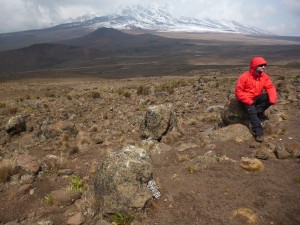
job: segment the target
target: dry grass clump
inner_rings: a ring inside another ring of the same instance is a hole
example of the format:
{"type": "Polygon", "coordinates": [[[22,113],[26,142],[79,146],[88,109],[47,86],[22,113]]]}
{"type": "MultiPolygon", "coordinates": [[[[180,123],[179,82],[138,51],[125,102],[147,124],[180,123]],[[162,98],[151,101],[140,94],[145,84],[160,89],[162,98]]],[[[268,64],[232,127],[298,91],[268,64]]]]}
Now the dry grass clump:
{"type": "Polygon", "coordinates": [[[7,107],[6,106],[6,103],[0,102],[0,109],[3,108],[7,107]]]}
{"type": "Polygon", "coordinates": [[[18,107],[14,106],[8,106],[4,105],[3,107],[0,107],[0,109],[3,108],[2,112],[0,113],[3,115],[14,115],[19,111],[18,107]]]}
{"type": "Polygon", "coordinates": [[[98,99],[101,98],[101,94],[100,93],[95,91],[92,91],[88,93],[88,97],[90,97],[94,99],[98,99]]]}
{"type": "Polygon", "coordinates": [[[233,216],[236,217],[240,217],[246,221],[242,221],[245,222],[245,224],[256,224],[257,222],[257,217],[254,212],[250,209],[246,208],[240,208],[238,209],[233,212],[233,216]]]}
{"type": "Polygon", "coordinates": [[[137,89],[137,94],[140,95],[149,95],[151,92],[151,87],[147,85],[140,85],[137,89]]]}
{"type": "Polygon", "coordinates": [[[0,183],[3,183],[7,181],[9,177],[13,174],[16,168],[16,162],[13,160],[7,159],[3,159],[5,160],[0,161],[0,183]]]}
{"type": "Polygon", "coordinates": [[[167,83],[163,83],[158,85],[155,87],[155,92],[167,92],[169,94],[173,94],[175,91],[175,86],[171,84],[167,83]]]}
{"type": "Polygon", "coordinates": [[[118,93],[120,96],[124,96],[126,98],[131,98],[132,94],[131,90],[127,88],[126,88],[122,87],[124,88],[120,88],[118,89],[118,93]]]}
{"type": "Polygon", "coordinates": [[[71,144],[67,142],[63,142],[61,148],[62,152],[66,153],[69,157],[70,156],[79,152],[79,147],[75,144],[71,144]]]}
{"type": "Polygon", "coordinates": [[[264,167],[261,161],[255,158],[253,159],[251,159],[247,157],[242,157],[240,162],[240,166],[244,169],[248,171],[250,171],[255,172],[255,171],[259,172],[263,171],[264,167]]]}

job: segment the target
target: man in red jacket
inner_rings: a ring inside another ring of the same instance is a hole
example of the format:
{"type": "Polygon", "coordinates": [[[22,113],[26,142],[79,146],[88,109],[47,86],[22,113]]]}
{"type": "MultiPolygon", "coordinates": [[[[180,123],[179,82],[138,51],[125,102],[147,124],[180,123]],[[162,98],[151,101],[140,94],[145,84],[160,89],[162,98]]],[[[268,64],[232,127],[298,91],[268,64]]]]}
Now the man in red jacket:
{"type": "Polygon", "coordinates": [[[244,73],[238,78],[235,89],[235,94],[237,99],[241,104],[247,112],[250,122],[253,131],[255,135],[255,140],[258,142],[263,142],[263,129],[260,121],[266,119],[264,112],[269,106],[276,103],[277,96],[276,89],[270,78],[264,71],[267,64],[266,60],[262,57],[254,57],[251,61],[250,66],[250,70],[244,73]]]}

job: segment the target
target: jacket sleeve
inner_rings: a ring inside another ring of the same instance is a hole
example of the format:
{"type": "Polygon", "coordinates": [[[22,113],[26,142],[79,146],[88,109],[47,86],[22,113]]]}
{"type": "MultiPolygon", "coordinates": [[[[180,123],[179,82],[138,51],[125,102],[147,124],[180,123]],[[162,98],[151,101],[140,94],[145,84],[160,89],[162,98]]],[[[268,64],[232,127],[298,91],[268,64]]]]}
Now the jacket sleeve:
{"type": "Polygon", "coordinates": [[[252,105],[254,101],[249,97],[249,93],[248,95],[244,90],[245,82],[245,78],[244,80],[243,76],[240,76],[237,81],[235,89],[235,95],[238,100],[243,103],[247,105],[252,105]]]}
{"type": "Polygon", "coordinates": [[[269,98],[269,103],[274,104],[276,103],[277,97],[277,93],[276,89],[269,76],[267,74],[266,77],[265,88],[268,94],[269,98]]]}

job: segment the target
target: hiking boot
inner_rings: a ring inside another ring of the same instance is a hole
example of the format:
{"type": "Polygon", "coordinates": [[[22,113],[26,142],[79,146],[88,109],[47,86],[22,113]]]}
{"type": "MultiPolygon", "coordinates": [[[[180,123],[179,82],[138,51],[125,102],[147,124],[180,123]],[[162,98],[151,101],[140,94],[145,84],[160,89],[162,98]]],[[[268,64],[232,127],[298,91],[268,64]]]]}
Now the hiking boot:
{"type": "Polygon", "coordinates": [[[256,136],[255,139],[256,141],[261,143],[265,140],[264,139],[262,135],[258,135],[260,136],[256,136]]]}

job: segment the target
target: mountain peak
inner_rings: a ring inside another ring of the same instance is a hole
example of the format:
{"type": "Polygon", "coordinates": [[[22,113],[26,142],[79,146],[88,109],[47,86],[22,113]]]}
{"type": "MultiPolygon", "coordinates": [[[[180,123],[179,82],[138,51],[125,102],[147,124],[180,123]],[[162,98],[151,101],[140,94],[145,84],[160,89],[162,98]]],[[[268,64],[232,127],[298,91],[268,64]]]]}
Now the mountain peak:
{"type": "Polygon", "coordinates": [[[114,13],[109,15],[97,17],[90,19],[75,22],[61,25],[59,25],[60,28],[67,27],[88,27],[91,29],[95,30],[101,27],[113,28],[119,30],[139,29],[163,32],[195,32],[202,33],[207,32],[230,33],[234,33],[266,35],[270,35],[270,34],[260,29],[240,24],[234,21],[221,21],[210,19],[202,19],[187,17],[173,17],[170,13],[171,9],[167,5],[163,6],[152,5],[148,7],[146,7],[139,5],[134,5],[130,6],[125,6],[121,7],[114,13]]]}

